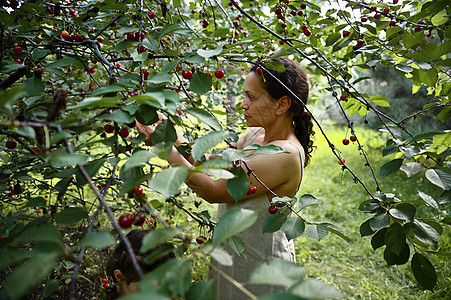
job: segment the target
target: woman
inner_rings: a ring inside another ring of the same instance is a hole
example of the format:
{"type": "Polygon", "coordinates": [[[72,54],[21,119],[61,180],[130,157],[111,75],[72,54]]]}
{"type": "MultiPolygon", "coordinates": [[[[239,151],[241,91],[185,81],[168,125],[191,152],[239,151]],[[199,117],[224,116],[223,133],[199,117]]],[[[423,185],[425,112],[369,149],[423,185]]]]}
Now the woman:
{"type": "MultiPolygon", "coordinates": [[[[245,133],[237,143],[237,148],[241,149],[249,145],[256,144],[262,146],[271,144],[281,147],[286,153],[271,155],[255,155],[246,163],[249,167],[264,184],[280,197],[286,196],[291,197],[295,196],[301,182],[304,166],[308,163],[313,145],[311,138],[313,134],[311,117],[304,109],[304,105],[299,101],[272,76],[260,68],[254,66],[246,77],[243,87],[245,98],[241,105],[247,125],[255,128],[245,133]]],[[[234,207],[246,208],[258,211],[258,218],[255,224],[237,236],[245,243],[244,259],[233,252],[229,251],[233,258],[233,263],[231,267],[217,266],[223,271],[239,282],[245,283],[249,278],[250,269],[258,262],[269,257],[278,257],[290,261],[295,262],[294,247],[292,241],[288,241],[283,233],[279,231],[272,234],[262,233],[261,226],[263,222],[269,215],[268,208],[273,194],[254,179],[253,184],[256,188],[256,193],[245,196],[237,202],[227,192],[227,179],[214,180],[205,174],[194,173],[189,175],[185,183],[202,198],[211,203],[223,203],[218,209],[219,218],[228,210],[234,207]]],[[[291,60],[284,58],[278,58],[274,61],[284,64],[285,72],[269,71],[300,98],[306,104],[308,96],[308,84],[305,72],[298,64],[291,60]]],[[[218,299],[247,299],[247,297],[221,276],[215,276],[218,299]]],[[[171,164],[192,168],[193,161],[186,160],[174,147],[168,159],[171,164]]],[[[277,291],[271,286],[246,286],[253,294],[260,295],[277,291]]],[[[154,126],[147,126],[137,123],[138,131],[146,134],[149,141],[153,131],[154,126]]],[[[176,144],[185,141],[180,136],[176,144]]]]}

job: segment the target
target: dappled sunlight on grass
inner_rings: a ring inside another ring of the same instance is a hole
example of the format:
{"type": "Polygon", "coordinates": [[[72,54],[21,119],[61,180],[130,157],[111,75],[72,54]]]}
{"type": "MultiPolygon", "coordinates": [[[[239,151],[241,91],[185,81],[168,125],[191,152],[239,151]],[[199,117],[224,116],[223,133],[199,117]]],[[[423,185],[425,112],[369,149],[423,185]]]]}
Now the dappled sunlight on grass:
{"type": "MultiPolygon", "coordinates": [[[[317,148],[308,167],[298,195],[311,194],[321,201],[321,204],[307,207],[300,214],[308,221],[317,223],[324,222],[332,223],[346,232],[352,240],[349,244],[338,236],[330,234],[319,242],[304,234],[295,240],[297,262],[307,269],[307,276],[320,279],[333,285],[342,291],[345,299],[444,299],[450,296],[450,285],[451,267],[449,263],[443,264],[443,258],[439,261],[434,255],[429,256],[437,271],[439,278],[436,292],[424,291],[417,284],[411,271],[410,264],[388,267],[383,257],[383,248],[373,251],[370,243],[371,237],[360,237],[359,225],[372,216],[365,214],[358,209],[361,202],[370,198],[361,185],[354,183],[352,175],[347,171],[343,171],[324,139],[317,130],[315,144],[317,148]]],[[[379,132],[362,128],[356,128],[359,140],[363,146],[374,169],[375,176],[383,192],[393,193],[402,200],[419,201],[418,191],[422,191],[437,199],[440,191],[420,176],[407,179],[403,172],[399,171],[382,179],[378,174],[381,166],[394,157],[381,157],[381,151],[384,143],[379,132]]],[[[345,136],[346,128],[326,127],[326,133],[331,142],[341,151],[341,155],[357,177],[366,185],[370,193],[376,193],[376,184],[363,156],[359,153],[357,144],[352,142],[345,147],[342,143],[343,138],[349,138],[349,133],[345,136]]],[[[447,234],[443,234],[441,244],[444,249],[449,249],[450,236],[448,227],[447,234]]],[[[425,209],[422,215],[430,213],[425,209]]]]}

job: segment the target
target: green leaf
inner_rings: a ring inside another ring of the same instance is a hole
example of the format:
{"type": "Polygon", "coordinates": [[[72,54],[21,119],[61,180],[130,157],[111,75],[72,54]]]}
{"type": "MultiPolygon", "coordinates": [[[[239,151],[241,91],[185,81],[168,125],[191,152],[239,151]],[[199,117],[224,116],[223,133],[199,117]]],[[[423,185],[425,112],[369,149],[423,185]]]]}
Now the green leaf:
{"type": "Polygon", "coordinates": [[[430,169],[425,172],[425,174],[426,178],[432,183],[437,186],[445,190],[450,190],[451,188],[451,173],[447,171],[439,169],[430,169]]]}
{"type": "Polygon", "coordinates": [[[322,203],[313,196],[309,194],[303,194],[299,199],[299,210],[301,210],[310,205],[318,204],[322,203]]]}
{"type": "Polygon", "coordinates": [[[326,46],[330,46],[334,44],[339,40],[340,40],[341,36],[341,34],[340,32],[337,32],[333,33],[327,37],[326,42],[326,46]]]}
{"type": "Polygon", "coordinates": [[[69,106],[68,109],[94,109],[98,108],[115,107],[121,101],[116,97],[89,97],[80,102],[76,105],[69,106]]]}
{"type": "Polygon", "coordinates": [[[193,158],[195,161],[199,161],[206,152],[220,143],[224,141],[224,140],[233,136],[233,134],[227,131],[212,131],[214,132],[210,132],[203,136],[197,139],[195,143],[192,148],[192,154],[193,158]]]}
{"type": "Polygon", "coordinates": [[[349,236],[342,230],[336,226],[332,224],[328,223],[321,223],[325,225],[326,225],[329,231],[330,232],[340,237],[349,243],[351,242],[351,240],[349,236]]]}
{"type": "MultiPolygon", "coordinates": [[[[252,153],[252,155],[267,154],[265,155],[274,154],[285,153],[281,147],[274,145],[267,145],[263,146],[258,146],[252,153]]],[[[245,151],[249,149],[249,148],[252,149],[252,146],[249,146],[244,148],[245,151]]]]}
{"type": "Polygon", "coordinates": [[[394,223],[390,225],[385,234],[385,243],[388,249],[396,255],[400,255],[404,248],[408,247],[408,246],[406,242],[406,238],[402,225],[398,223],[394,223]]]}
{"type": "Polygon", "coordinates": [[[135,113],[135,117],[138,121],[139,122],[144,125],[149,125],[153,124],[159,120],[159,118],[155,108],[151,106],[144,104],[140,104],[142,105],[139,105],[138,109],[135,113]]]}
{"type": "Polygon", "coordinates": [[[436,14],[431,18],[431,21],[434,26],[440,26],[448,22],[449,18],[447,17],[447,13],[444,9],[436,14]]]}
{"type": "MultiPolygon", "coordinates": [[[[212,281],[199,281],[194,283],[188,291],[186,297],[187,300],[200,300],[198,299],[207,300],[216,300],[216,290],[215,286],[212,281]]],[[[179,6],[176,6],[174,3],[174,8],[179,6]]]]}
{"type": "Polygon", "coordinates": [[[313,238],[317,239],[318,241],[327,236],[329,232],[328,227],[324,224],[310,224],[309,226],[308,224],[305,230],[306,234],[313,238]]]}
{"type": "Polygon", "coordinates": [[[419,195],[424,201],[427,205],[433,208],[438,212],[439,210],[439,205],[437,201],[434,198],[427,194],[423,192],[419,191],[419,195]]]}
{"type": "Polygon", "coordinates": [[[33,207],[42,206],[46,206],[46,202],[44,198],[42,197],[33,197],[35,198],[31,198],[24,207],[33,207]]]}
{"type": "Polygon", "coordinates": [[[171,75],[166,73],[160,72],[155,72],[148,77],[147,81],[154,84],[166,83],[170,83],[172,80],[172,79],[171,75]]]}
{"type": "Polygon", "coordinates": [[[212,128],[214,130],[219,131],[223,130],[221,125],[214,115],[211,114],[207,111],[201,109],[195,108],[189,108],[184,110],[184,112],[192,115],[198,119],[199,121],[212,128]]]}
{"type": "Polygon", "coordinates": [[[287,214],[277,213],[276,214],[272,214],[267,217],[264,221],[262,225],[262,232],[265,233],[273,233],[279,230],[286,220],[287,214]]]}
{"type": "Polygon", "coordinates": [[[126,170],[133,167],[141,166],[146,163],[152,158],[156,156],[152,153],[146,150],[140,150],[133,153],[133,154],[122,167],[125,171],[126,170]]]}
{"type": "Polygon", "coordinates": [[[86,210],[80,207],[70,207],[63,210],[55,215],[55,219],[56,223],[64,225],[76,223],[88,217],[86,210]]]}
{"type": "Polygon", "coordinates": [[[383,96],[379,95],[372,95],[374,96],[370,96],[367,100],[379,106],[384,107],[390,107],[389,100],[389,99],[383,96]]]}
{"type": "Polygon", "coordinates": [[[236,177],[228,180],[226,185],[228,193],[237,201],[239,200],[246,195],[249,190],[250,184],[247,176],[245,171],[240,167],[233,169],[233,172],[235,176],[236,177]]]}
{"type": "Polygon", "coordinates": [[[44,71],[46,71],[49,69],[68,66],[71,65],[73,65],[77,60],[73,58],[69,57],[65,57],[57,60],[56,61],[49,64],[44,68],[44,71]]]}
{"type": "Polygon", "coordinates": [[[399,170],[401,166],[404,159],[395,159],[393,160],[388,162],[383,165],[380,169],[379,175],[382,177],[385,177],[399,170]]]}
{"type": "Polygon", "coordinates": [[[148,105],[152,107],[159,108],[164,108],[165,106],[165,100],[166,98],[164,93],[160,92],[149,92],[143,94],[131,97],[131,99],[136,101],[139,104],[143,104],[148,105]]]}
{"type": "Polygon", "coordinates": [[[140,250],[140,253],[144,253],[153,249],[159,245],[168,242],[169,239],[171,239],[181,233],[180,232],[177,228],[167,227],[163,227],[165,228],[156,229],[150,232],[144,236],[140,250]]]}
{"type": "Polygon", "coordinates": [[[45,88],[41,78],[39,77],[34,76],[29,78],[28,78],[25,84],[27,92],[27,95],[30,96],[40,95],[40,94],[44,93],[44,88],[45,88]]]}
{"type": "Polygon", "coordinates": [[[422,242],[428,244],[432,245],[436,245],[440,240],[441,237],[437,230],[435,229],[431,226],[425,223],[416,220],[410,225],[412,226],[412,230],[416,238],[422,242]]]}
{"type": "Polygon", "coordinates": [[[361,237],[368,236],[374,234],[375,231],[371,229],[370,223],[372,219],[373,218],[370,218],[360,225],[359,232],[360,230],[361,237]]]}
{"type": "Polygon", "coordinates": [[[165,169],[155,175],[155,176],[149,183],[148,187],[163,195],[162,196],[167,199],[176,194],[180,192],[179,188],[186,178],[188,174],[188,170],[186,166],[180,166],[182,167],[171,168],[165,169]]]}
{"type": "Polygon", "coordinates": [[[112,112],[112,113],[108,115],[108,120],[114,121],[120,124],[129,123],[133,122],[135,118],[134,116],[133,116],[128,112],[121,109],[117,109],[112,112]]]}
{"type": "Polygon", "coordinates": [[[59,281],[54,279],[50,279],[44,286],[43,292],[42,293],[42,297],[45,298],[46,298],[52,294],[57,290],[60,285],[60,283],[59,281]]]}
{"type": "Polygon", "coordinates": [[[15,269],[13,273],[9,275],[3,287],[4,293],[11,299],[19,299],[33,289],[38,286],[43,279],[47,276],[57,263],[58,253],[52,252],[37,252],[28,263],[26,263],[15,269]]]}
{"type": "Polygon", "coordinates": [[[72,137],[73,135],[68,132],[64,131],[60,131],[62,132],[58,132],[52,135],[51,136],[51,144],[55,144],[60,142],[66,139],[68,139],[72,137]]]}
{"type": "Polygon", "coordinates": [[[383,228],[375,233],[372,238],[371,240],[371,244],[373,248],[373,250],[375,250],[385,245],[385,234],[388,228],[383,228]]]}
{"type": "Polygon", "coordinates": [[[213,245],[217,245],[228,239],[233,236],[245,230],[253,224],[254,224],[257,219],[258,213],[252,210],[236,208],[232,208],[224,214],[215,227],[212,239],[213,245]]]}
{"type": "Polygon", "coordinates": [[[58,167],[71,166],[78,164],[82,165],[86,163],[88,161],[88,157],[87,155],[77,154],[72,154],[62,150],[63,151],[58,151],[54,152],[48,157],[48,161],[50,165],[58,167]]]}
{"type": "Polygon", "coordinates": [[[305,271],[298,265],[292,262],[287,261],[279,258],[269,258],[258,263],[251,272],[249,278],[249,284],[264,284],[282,286],[289,287],[294,285],[302,281],[305,274],[305,271]]]}
{"type": "Polygon", "coordinates": [[[402,220],[413,221],[416,213],[416,207],[413,205],[409,203],[401,203],[397,205],[396,206],[396,207],[389,210],[390,215],[394,217],[395,218],[402,220]]]}
{"type": "Polygon", "coordinates": [[[190,80],[190,90],[194,92],[194,93],[203,94],[207,93],[210,89],[212,84],[212,78],[208,75],[204,73],[197,71],[195,71],[192,76],[190,80]]]}
{"type": "MultiPolygon", "coordinates": [[[[106,160],[107,159],[98,159],[84,165],[84,167],[88,174],[91,178],[96,176],[101,167],[103,166],[106,160]]],[[[81,171],[80,171],[77,167],[75,173],[76,174],[77,184],[78,186],[82,187],[86,184],[88,183],[86,178],[82,175],[81,171]]]]}
{"type": "Polygon", "coordinates": [[[197,54],[205,58],[205,59],[209,59],[211,57],[215,56],[219,54],[223,51],[223,47],[225,44],[225,42],[221,42],[216,49],[212,50],[208,50],[200,49],[197,50],[197,54]]]}
{"type": "Polygon", "coordinates": [[[423,165],[417,162],[408,162],[400,167],[400,171],[401,170],[406,173],[407,177],[409,177],[409,178],[417,174],[422,171],[423,167],[423,165]]]}
{"type": "Polygon", "coordinates": [[[377,214],[370,219],[370,226],[373,231],[376,231],[386,227],[390,224],[390,216],[386,213],[381,213],[377,214]]]}
{"type": "Polygon", "coordinates": [[[303,299],[323,299],[342,298],[342,294],[334,287],[319,280],[313,279],[306,279],[294,287],[291,288],[291,293],[295,294],[303,299]]]}
{"type": "Polygon", "coordinates": [[[305,224],[303,219],[298,217],[291,217],[286,220],[280,228],[282,232],[284,232],[288,240],[290,240],[299,236],[304,232],[305,228],[305,224]]]}
{"type": "Polygon", "coordinates": [[[205,253],[209,255],[216,261],[220,264],[226,266],[232,266],[233,264],[233,260],[232,256],[231,256],[223,245],[218,245],[214,246],[210,243],[206,243],[203,248],[202,246],[202,251],[205,253]]]}
{"type": "MultiPolygon", "coordinates": [[[[52,224],[43,224],[41,225],[35,226],[28,228],[21,233],[18,237],[13,240],[12,245],[34,242],[42,242],[53,243],[51,244],[62,246],[62,240],[57,228],[52,224]]],[[[55,247],[53,251],[58,251],[62,250],[62,248],[55,247]]]]}
{"type": "Polygon", "coordinates": [[[104,86],[96,89],[92,92],[91,97],[99,96],[111,93],[121,92],[125,91],[125,88],[121,86],[117,85],[111,85],[107,86],[104,86]]]}
{"type": "Polygon", "coordinates": [[[98,231],[100,232],[92,232],[86,235],[82,240],[80,244],[83,246],[89,247],[93,247],[99,249],[101,249],[115,244],[116,241],[112,236],[110,232],[102,231],[98,231]]]}
{"type": "Polygon", "coordinates": [[[389,266],[394,265],[402,265],[408,262],[410,255],[410,250],[406,242],[401,250],[400,254],[398,255],[394,253],[387,247],[385,248],[384,253],[384,258],[387,263],[389,266]]]}
{"type": "Polygon", "coordinates": [[[153,145],[155,145],[162,142],[169,142],[174,143],[177,139],[177,133],[171,121],[167,119],[165,119],[156,127],[154,132],[151,137],[151,141],[153,145]]]}
{"type": "Polygon", "coordinates": [[[233,236],[228,239],[229,246],[238,254],[241,255],[245,249],[245,245],[243,241],[241,239],[236,236],[233,236]]]}
{"type": "Polygon", "coordinates": [[[50,53],[51,52],[47,49],[38,49],[34,51],[33,52],[31,56],[32,60],[36,61],[40,59],[50,53]]]}
{"type": "Polygon", "coordinates": [[[9,113],[16,101],[24,96],[26,92],[24,88],[24,85],[19,85],[11,87],[5,90],[0,90],[0,109],[6,112],[7,113],[9,113]]]}
{"type": "Polygon", "coordinates": [[[412,271],[415,277],[415,278],[422,287],[432,291],[437,281],[437,275],[434,267],[430,261],[423,255],[417,252],[413,256],[411,261],[411,265],[412,271]]]}
{"type": "Polygon", "coordinates": [[[438,80],[438,71],[434,68],[432,68],[426,71],[420,70],[419,71],[419,77],[420,81],[428,86],[432,87],[436,87],[435,86],[438,80]]]}

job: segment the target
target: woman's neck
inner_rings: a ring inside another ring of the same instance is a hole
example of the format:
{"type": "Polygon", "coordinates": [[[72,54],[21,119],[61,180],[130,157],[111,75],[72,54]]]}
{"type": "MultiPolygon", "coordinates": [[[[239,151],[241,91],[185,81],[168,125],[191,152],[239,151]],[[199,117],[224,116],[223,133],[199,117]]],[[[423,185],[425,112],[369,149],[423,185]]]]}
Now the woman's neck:
{"type": "Polygon", "coordinates": [[[289,118],[279,118],[276,122],[272,123],[269,125],[264,127],[265,131],[265,134],[263,142],[264,144],[268,144],[276,140],[284,140],[288,139],[294,135],[293,125],[292,124],[292,120],[289,118]]]}

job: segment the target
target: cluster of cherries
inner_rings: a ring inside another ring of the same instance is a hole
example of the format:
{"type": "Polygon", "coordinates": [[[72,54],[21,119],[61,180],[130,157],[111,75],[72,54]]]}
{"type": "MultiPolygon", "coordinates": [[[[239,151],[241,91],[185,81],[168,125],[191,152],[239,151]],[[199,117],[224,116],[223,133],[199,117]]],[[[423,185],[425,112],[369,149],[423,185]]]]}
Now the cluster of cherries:
{"type": "MultiPolygon", "coordinates": [[[[127,138],[129,136],[129,132],[128,128],[124,127],[119,130],[119,135],[123,138],[127,138]]],[[[115,131],[115,127],[114,126],[110,124],[106,124],[104,127],[105,132],[108,133],[113,133],[115,131]]]]}
{"type": "Polygon", "coordinates": [[[119,225],[123,228],[129,228],[133,225],[131,224],[138,226],[142,226],[146,220],[146,215],[142,212],[137,212],[132,218],[132,215],[130,214],[124,214],[119,217],[118,220],[119,225]]]}
{"type": "MultiPolygon", "coordinates": [[[[182,77],[185,79],[189,80],[192,78],[193,72],[189,70],[183,70],[182,73],[182,77]]],[[[216,70],[214,74],[216,78],[220,79],[224,78],[225,74],[224,70],[216,70]]],[[[207,72],[206,74],[213,78],[213,76],[211,73],[207,72]]]]}

